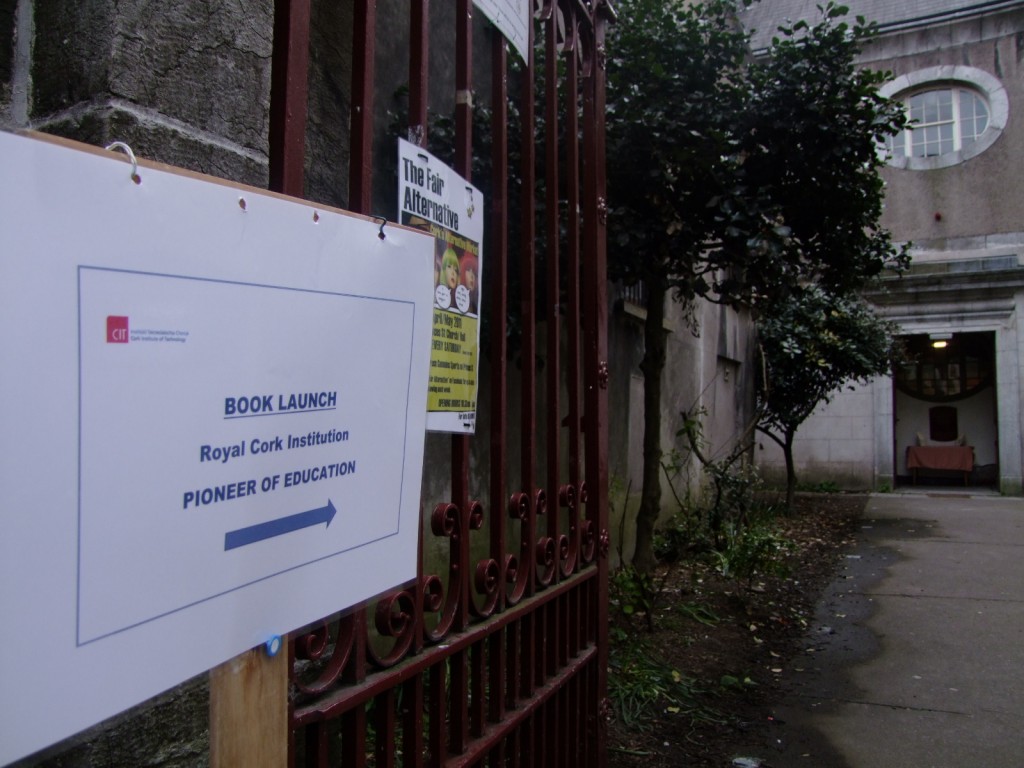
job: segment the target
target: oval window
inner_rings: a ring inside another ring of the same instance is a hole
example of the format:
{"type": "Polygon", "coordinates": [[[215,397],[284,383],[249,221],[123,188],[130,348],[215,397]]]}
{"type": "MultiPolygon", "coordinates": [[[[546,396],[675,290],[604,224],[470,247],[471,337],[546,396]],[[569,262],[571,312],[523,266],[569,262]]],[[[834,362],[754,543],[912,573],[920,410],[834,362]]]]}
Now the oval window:
{"type": "Polygon", "coordinates": [[[946,88],[925,91],[911,95],[905,101],[910,121],[908,127],[891,141],[891,150],[894,156],[934,157],[959,151],[981,136],[988,124],[989,111],[986,103],[980,95],[966,88],[946,88]]]}
{"type": "Polygon", "coordinates": [[[957,66],[930,68],[899,77],[881,89],[881,94],[901,102],[906,109],[909,123],[903,131],[886,142],[890,164],[913,169],[926,169],[947,167],[975,156],[992,144],[1001,133],[1008,117],[1008,106],[1005,89],[996,79],[987,73],[970,67],[957,66]]]}

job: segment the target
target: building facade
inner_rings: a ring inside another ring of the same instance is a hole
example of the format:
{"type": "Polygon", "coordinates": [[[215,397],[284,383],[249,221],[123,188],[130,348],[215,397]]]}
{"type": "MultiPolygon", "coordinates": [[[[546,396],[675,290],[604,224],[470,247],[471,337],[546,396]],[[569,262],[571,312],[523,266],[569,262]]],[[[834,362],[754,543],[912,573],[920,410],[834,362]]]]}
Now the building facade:
{"type": "MultiPolygon", "coordinates": [[[[832,483],[842,488],[883,489],[916,482],[985,485],[1016,495],[1022,489],[1022,375],[1024,338],[1018,329],[1024,305],[1024,191],[1018,181],[1024,166],[1024,3],[921,0],[914,2],[850,2],[850,17],[861,15],[878,23],[880,34],[863,50],[862,66],[892,74],[882,93],[905,104],[912,125],[887,146],[885,211],[881,222],[899,242],[909,242],[913,259],[909,273],[886,278],[868,294],[880,313],[899,324],[909,360],[892,375],[838,394],[799,429],[795,447],[798,477],[807,484],[832,483]]],[[[743,15],[756,49],[766,45],[774,29],[786,21],[817,20],[815,3],[784,0],[757,4],[743,15]]],[[[782,453],[766,441],[757,459],[768,476],[784,472],[782,453]]]]}

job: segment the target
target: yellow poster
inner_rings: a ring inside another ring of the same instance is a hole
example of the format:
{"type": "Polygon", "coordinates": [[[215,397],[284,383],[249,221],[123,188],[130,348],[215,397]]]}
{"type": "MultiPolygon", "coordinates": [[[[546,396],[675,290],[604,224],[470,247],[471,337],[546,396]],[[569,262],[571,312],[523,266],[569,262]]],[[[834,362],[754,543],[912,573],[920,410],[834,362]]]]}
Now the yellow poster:
{"type": "Polygon", "coordinates": [[[475,430],[480,331],[483,217],[483,194],[428,151],[399,139],[399,202],[402,224],[430,232],[435,237],[431,358],[427,405],[427,428],[432,431],[471,433],[475,430]]]}

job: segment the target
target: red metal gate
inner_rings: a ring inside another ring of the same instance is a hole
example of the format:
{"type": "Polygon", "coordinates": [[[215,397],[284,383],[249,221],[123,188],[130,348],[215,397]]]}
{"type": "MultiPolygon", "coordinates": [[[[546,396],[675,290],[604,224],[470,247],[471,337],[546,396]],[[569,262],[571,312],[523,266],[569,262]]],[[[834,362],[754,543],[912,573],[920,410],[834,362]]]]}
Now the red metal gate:
{"type": "MultiPolygon", "coordinates": [[[[303,765],[516,765],[587,766],[604,764],[605,672],[607,665],[607,411],[604,130],[604,33],[613,13],[606,0],[544,0],[532,25],[543,50],[541,68],[529,57],[517,94],[509,94],[510,55],[501,34],[488,34],[490,50],[474,57],[471,0],[455,0],[455,169],[468,179],[472,165],[473,63],[490,59],[492,176],[484,287],[489,325],[489,425],[485,434],[451,437],[451,497],[434,506],[425,535],[449,540],[448,562],[436,575],[421,561],[417,583],[291,638],[291,763],[303,765]],[[510,259],[510,176],[520,179],[521,245],[510,259]],[[517,106],[522,119],[521,164],[509,174],[509,105],[517,106]],[[483,468],[489,483],[478,502],[471,486],[470,453],[483,468]],[[508,365],[508,315],[520,329],[519,365],[508,365]],[[509,283],[520,285],[521,304],[510,313],[509,283]],[[518,457],[520,487],[511,489],[509,465],[518,457]],[[545,94],[541,116],[533,106],[536,92],[545,94]],[[538,281],[545,306],[538,307],[538,281]]],[[[299,197],[303,194],[310,0],[277,0],[271,120],[271,181],[273,188],[299,197]]],[[[375,0],[355,0],[349,208],[372,214],[374,74],[377,5],[375,0]]],[[[428,46],[432,37],[428,0],[409,1],[409,139],[425,146],[428,130],[428,46]]]]}

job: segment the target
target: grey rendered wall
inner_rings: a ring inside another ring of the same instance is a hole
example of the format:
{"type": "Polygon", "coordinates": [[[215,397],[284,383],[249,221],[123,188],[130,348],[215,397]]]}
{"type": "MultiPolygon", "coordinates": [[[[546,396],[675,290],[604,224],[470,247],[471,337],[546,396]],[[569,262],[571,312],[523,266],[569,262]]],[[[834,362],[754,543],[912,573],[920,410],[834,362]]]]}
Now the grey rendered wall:
{"type": "Polygon", "coordinates": [[[991,147],[964,163],[934,170],[914,171],[889,168],[882,173],[888,188],[882,224],[903,241],[912,241],[917,248],[950,251],[969,250],[1003,240],[1019,243],[1019,239],[1006,237],[1024,231],[1021,214],[1024,209],[1024,186],[1019,183],[1022,168],[1021,145],[1024,136],[1024,9],[1017,10],[881,39],[869,49],[865,64],[876,70],[890,71],[897,76],[940,65],[958,65],[976,68],[993,75],[1005,87],[1009,103],[1009,116],[1005,132],[991,147]]]}
{"type": "MultiPolygon", "coordinates": [[[[752,325],[748,317],[718,305],[700,301],[690,315],[677,303],[668,302],[665,324],[667,343],[661,412],[663,462],[679,465],[671,477],[662,473],[662,522],[678,511],[677,497],[684,502],[698,499],[704,480],[700,464],[690,452],[686,439],[678,436],[685,414],[700,414],[706,452],[715,459],[724,458],[749,428],[753,414],[754,372],[752,361],[752,325]]],[[[609,321],[609,357],[612,362],[609,389],[609,471],[611,482],[612,567],[631,560],[635,545],[633,530],[642,487],[644,409],[643,377],[639,367],[643,356],[643,310],[619,304],[609,321]]]]}

